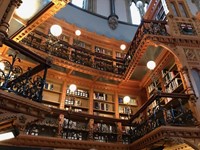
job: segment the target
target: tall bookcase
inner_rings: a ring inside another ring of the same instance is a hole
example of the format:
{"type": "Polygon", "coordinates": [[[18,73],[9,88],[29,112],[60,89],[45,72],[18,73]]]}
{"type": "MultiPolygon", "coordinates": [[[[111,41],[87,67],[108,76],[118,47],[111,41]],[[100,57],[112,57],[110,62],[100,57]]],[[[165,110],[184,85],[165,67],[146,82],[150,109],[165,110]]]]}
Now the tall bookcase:
{"type": "Polygon", "coordinates": [[[119,118],[122,119],[130,119],[128,118],[132,116],[130,115],[133,115],[137,110],[137,106],[138,106],[136,98],[131,98],[129,103],[127,104],[126,105],[123,101],[124,96],[120,96],[118,97],[119,109],[119,118]]]}
{"type": "Polygon", "coordinates": [[[62,85],[61,83],[57,83],[50,80],[47,80],[45,83],[43,91],[43,96],[42,100],[43,104],[48,106],[50,107],[59,108],[60,104],[61,95],[62,91],[61,93],[62,89],[62,85]]]}
{"type": "Polygon", "coordinates": [[[113,94],[111,94],[95,91],[93,94],[93,98],[94,102],[93,111],[94,115],[102,116],[107,117],[114,117],[115,112],[114,109],[114,98],[113,94]]]}
{"type": "Polygon", "coordinates": [[[75,112],[81,112],[88,113],[89,95],[89,93],[87,89],[79,88],[78,87],[76,91],[72,93],[69,89],[68,87],[66,94],[65,103],[65,109],[68,110],[70,109],[75,112]]]}
{"type": "MultiPolygon", "coordinates": [[[[155,89],[160,90],[163,92],[170,93],[182,93],[184,92],[184,88],[181,76],[181,74],[176,63],[175,62],[174,58],[171,58],[168,62],[168,63],[163,66],[159,74],[157,74],[156,79],[147,86],[147,92],[149,96],[150,97],[155,89]]],[[[164,104],[166,104],[173,99],[170,98],[163,98],[162,103],[164,104]]],[[[153,108],[157,105],[156,101],[152,103],[150,107],[153,108]]]]}

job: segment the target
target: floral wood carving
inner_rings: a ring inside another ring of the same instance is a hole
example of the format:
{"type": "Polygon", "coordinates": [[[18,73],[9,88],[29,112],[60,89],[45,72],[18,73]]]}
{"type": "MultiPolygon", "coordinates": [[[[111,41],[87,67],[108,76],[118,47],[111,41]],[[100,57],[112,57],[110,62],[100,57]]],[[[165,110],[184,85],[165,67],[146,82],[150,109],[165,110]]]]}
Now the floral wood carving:
{"type": "Polygon", "coordinates": [[[184,52],[186,56],[187,60],[192,61],[198,61],[196,55],[195,56],[195,51],[192,49],[184,49],[184,52]]]}

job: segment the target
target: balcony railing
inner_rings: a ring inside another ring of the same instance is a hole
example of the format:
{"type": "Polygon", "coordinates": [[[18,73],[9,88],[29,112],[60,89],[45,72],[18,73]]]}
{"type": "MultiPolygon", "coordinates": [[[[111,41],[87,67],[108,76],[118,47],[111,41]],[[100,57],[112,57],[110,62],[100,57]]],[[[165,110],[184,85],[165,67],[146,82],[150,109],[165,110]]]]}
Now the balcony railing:
{"type": "Polygon", "coordinates": [[[117,74],[122,75],[125,73],[126,68],[129,64],[129,63],[137,49],[141,41],[146,34],[153,35],[157,35],[168,36],[169,34],[167,33],[166,26],[167,23],[162,21],[153,21],[143,20],[136,33],[129,49],[127,53],[125,58],[121,60],[112,58],[112,56],[107,55],[99,53],[96,53],[84,48],[77,45],[71,45],[65,41],[61,40],[52,46],[48,44],[48,40],[44,41],[43,39],[48,39],[48,36],[38,31],[35,31],[31,33],[26,37],[22,40],[22,43],[55,56],[59,57],[72,62],[83,65],[100,70],[101,70],[117,74]],[[116,64],[118,65],[113,65],[116,64]]]}
{"type": "Polygon", "coordinates": [[[158,91],[158,92],[149,99],[140,109],[130,120],[130,123],[134,125],[130,132],[131,138],[130,142],[132,142],[140,138],[149,133],[155,129],[161,126],[184,126],[189,127],[193,126],[193,127],[197,125],[197,121],[193,115],[191,110],[187,107],[187,105],[189,101],[190,95],[175,93],[162,93],[158,91]],[[149,106],[154,102],[156,102],[156,106],[150,109],[149,110],[149,106]],[[170,99],[172,100],[166,104],[164,104],[163,100],[171,98],[170,99]]]}
{"type": "Polygon", "coordinates": [[[46,63],[46,60],[41,57],[38,56],[18,43],[10,39],[6,38],[2,42],[9,47],[9,52],[12,52],[9,54],[10,58],[0,60],[1,65],[0,72],[0,88],[9,92],[13,92],[24,97],[40,102],[42,99],[43,86],[44,86],[47,70],[50,66],[46,63]],[[34,64],[33,68],[30,67],[23,70],[20,63],[21,59],[25,58],[25,57],[30,60],[37,62],[38,63],[34,64]],[[43,72],[43,77],[41,77],[42,73],[39,72],[43,72]]]}
{"type": "Polygon", "coordinates": [[[167,22],[163,21],[146,20],[143,20],[138,28],[134,37],[132,41],[129,49],[126,55],[124,62],[125,62],[125,66],[128,66],[139,46],[145,34],[146,35],[154,35],[169,36],[169,35],[166,28],[167,22]]]}
{"type": "Polygon", "coordinates": [[[133,117],[128,120],[124,120],[111,118],[107,118],[98,116],[61,110],[51,108],[54,113],[54,117],[48,118],[39,123],[34,123],[28,126],[27,127],[28,134],[39,136],[57,136],[61,137],[65,139],[76,140],[88,140],[93,141],[113,143],[120,142],[126,144],[132,143],[133,142],[161,126],[191,127],[195,127],[197,122],[192,113],[189,109],[187,105],[190,97],[190,95],[175,93],[177,94],[161,93],[159,92],[154,95],[137,111],[133,117]],[[63,123],[59,122],[58,118],[59,114],[63,114],[64,118],[63,123]],[[168,104],[163,104],[163,100],[166,98],[173,98],[168,104]],[[156,100],[157,105],[151,109],[148,107],[156,100]],[[123,127],[118,126],[119,122],[123,127]]]}

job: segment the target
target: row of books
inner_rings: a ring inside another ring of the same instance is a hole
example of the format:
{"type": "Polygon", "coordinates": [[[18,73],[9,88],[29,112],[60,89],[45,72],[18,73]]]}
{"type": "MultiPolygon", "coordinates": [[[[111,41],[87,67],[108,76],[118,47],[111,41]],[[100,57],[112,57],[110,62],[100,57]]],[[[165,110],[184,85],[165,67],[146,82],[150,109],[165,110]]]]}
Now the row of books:
{"type": "Polygon", "coordinates": [[[112,55],[112,52],[103,48],[95,46],[95,52],[104,54],[108,55],[112,55]]]}
{"type": "Polygon", "coordinates": [[[81,132],[75,133],[77,132],[63,132],[62,137],[66,139],[77,140],[82,140],[83,138],[82,139],[83,136],[81,132]]]}
{"type": "Polygon", "coordinates": [[[131,108],[127,106],[128,107],[120,106],[119,107],[119,113],[130,114],[132,114],[132,109],[131,108]]]}
{"type": "Polygon", "coordinates": [[[95,92],[93,95],[94,100],[95,99],[102,100],[106,101],[107,99],[107,94],[103,93],[95,92]]]}
{"type": "Polygon", "coordinates": [[[45,82],[47,83],[44,84],[44,88],[48,90],[53,90],[54,86],[52,83],[45,82]]]}
{"type": "Polygon", "coordinates": [[[86,129],[87,125],[85,124],[87,123],[81,122],[70,120],[66,118],[64,118],[63,124],[63,128],[77,129],[81,130],[80,129],[84,130],[82,129],[86,129]]]}
{"type": "Polygon", "coordinates": [[[109,125],[101,123],[95,123],[94,126],[94,132],[107,133],[116,133],[116,127],[109,125]]]}
{"type": "MultiPolygon", "coordinates": [[[[103,110],[103,111],[110,111],[110,109],[112,109],[111,106],[110,106],[111,104],[103,103],[103,102],[94,102],[94,109],[103,110]]],[[[111,111],[112,111],[112,110],[111,111]]]]}
{"type": "Polygon", "coordinates": [[[157,88],[157,84],[159,83],[156,82],[152,82],[148,87],[148,93],[150,93],[155,89],[157,88]]]}
{"type": "Polygon", "coordinates": [[[65,102],[66,105],[68,105],[81,106],[82,105],[81,100],[70,99],[66,99],[65,102]]]}
{"type": "Polygon", "coordinates": [[[174,78],[177,74],[179,72],[175,71],[170,71],[172,72],[168,72],[164,77],[164,81],[165,79],[166,84],[170,82],[173,78],[174,80],[174,78]]]}
{"type": "Polygon", "coordinates": [[[116,57],[120,58],[124,58],[125,56],[125,54],[124,53],[116,52],[116,57]]]}
{"type": "Polygon", "coordinates": [[[65,110],[69,111],[67,110],[72,110],[74,112],[82,112],[83,110],[79,108],[75,108],[67,107],[66,106],[65,110]]]}
{"type": "Polygon", "coordinates": [[[166,87],[165,91],[168,93],[171,93],[172,92],[182,84],[182,82],[181,78],[175,78],[172,82],[171,80],[171,84],[170,82],[166,87]]]}
{"type": "Polygon", "coordinates": [[[74,94],[74,95],[88,98],[89,96],[89,95],[88,91],[83,90],[79,89],[78,89],[73,93],[69,91],[71,90],[67,89],[67,94],[74,94]]]}

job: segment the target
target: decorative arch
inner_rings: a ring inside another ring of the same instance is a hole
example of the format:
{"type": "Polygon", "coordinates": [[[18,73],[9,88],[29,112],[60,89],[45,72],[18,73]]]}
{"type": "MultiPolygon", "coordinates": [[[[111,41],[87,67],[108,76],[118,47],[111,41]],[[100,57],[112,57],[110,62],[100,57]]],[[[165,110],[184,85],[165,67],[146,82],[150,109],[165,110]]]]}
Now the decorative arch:
{"type": "Polygon", "coordinates": [[[190,141],[188,140],[190,139],[187,139],[179,137],[167,137],[167,139],[171,141],[175,144],[183,144],[184,143],[191,147],[195,150],[199,150],[199,149],[198,145],[190,141]]]}

